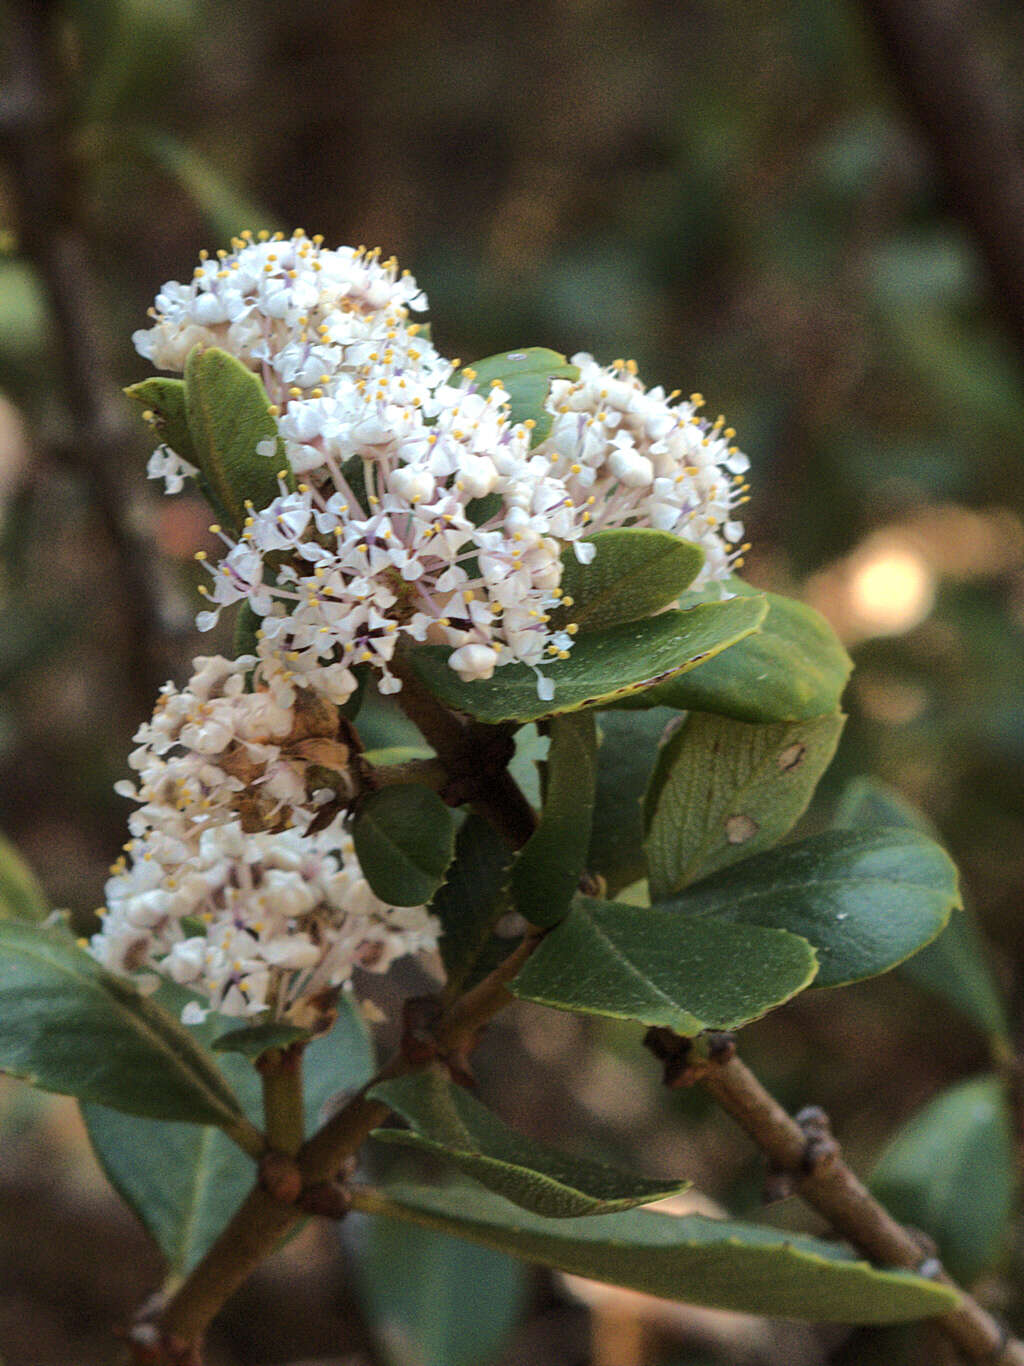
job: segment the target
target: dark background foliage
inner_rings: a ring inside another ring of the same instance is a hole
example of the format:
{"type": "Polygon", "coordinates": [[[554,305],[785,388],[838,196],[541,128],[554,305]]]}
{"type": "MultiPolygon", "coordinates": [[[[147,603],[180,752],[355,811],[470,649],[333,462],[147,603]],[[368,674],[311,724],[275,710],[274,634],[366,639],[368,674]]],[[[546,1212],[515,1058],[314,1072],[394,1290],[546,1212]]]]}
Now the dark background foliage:
{"type": "MultiPolygon", "coordinates": [[[[648,0],[549,0],[259,5],[207,0],[23,0],[0,7],[4,70],[0,111],[0,827],[34,865],[50,897],[86,930],[124,831],[125,805],[110,792],[158,685],[212,645],[194,633],[194,550],[206,543],[208,516],[194,499],[163,500],[143,479],[148,439],[117,391],[147,372],[129,343],[158,287],[244,226],[303,227],[336,243],[379,245],[413,271],[430,296],[435,340],[446,353],[469,359],[521,344],[636,358],[648,382],[704,391],[712,413],[725,412],[753,461],[748,579],[811,601],[828,615],[855,655],[847,734],[810,819],[822,823],[846,779],[873,771],[924,809],[955,856],[1017,1022],[1024,934],[1024,439],[1024,175],[1021,158],[1023,11],[1013,3],[936,0],[716,0],[670,5],[648,0]]],[[[155,1282],[156,1269],[105,1196],[68,1110],[10,1086],[1,1091],[0,1356],[9,1366],[108,1361],[103,1328],[155,1282]],[[61,1243],[39,1232],[60,1218],[61,1243]]],[[[564,1141],[566,1124],[654,1174],[683,1171],[738,1213],[757,1212],[760,1176],[744,1142],[693,1098],[664,1099],[635,1036],[524,1008],[483,1053],[480,1072],[522,1126],[564,1141]]],[[[825,1104],[854,1166],[869,1167],[889,1132],[933,1093],[986,1063],[986,1040],[897,976],[838,993],[811,995],[746,1033],[745,1051],[789,1103],[825,1104]]],[[[617,1345],[622,1306],[603,1306],[592,1334],[564,1291],[536,1280],[509,1362],[899,1361],[899,1343],[716,1323],[709,1337],[682,1311],[645,1344],[617,1345]]],[[[316,1235],[244,1293],[224,1318],[216,1362],[337,1361],[368,1348],[330,1240],[316,1235]]],[[[1023,1328],[1018,1239],[1008,1236],[981,1290],[1023,1328]]]]}

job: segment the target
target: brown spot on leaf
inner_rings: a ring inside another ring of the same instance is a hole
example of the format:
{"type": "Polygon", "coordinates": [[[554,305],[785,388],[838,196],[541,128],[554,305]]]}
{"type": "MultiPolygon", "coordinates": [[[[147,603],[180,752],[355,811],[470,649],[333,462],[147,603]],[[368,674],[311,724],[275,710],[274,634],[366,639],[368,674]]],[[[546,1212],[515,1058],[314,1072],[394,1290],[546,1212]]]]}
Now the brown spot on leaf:
{"type": "Polygon", "coordinates": [[[785,772],[792,772],[801,764],[806,754],[806,747],[803,743],[797,742],[786,747],[778,756],[778,764],[780,769],[785,772]]]}
{"type": "Polygon", "coordinates": [[[752,818],[744,814],[734,814],[725,821],[725,833],[727,842],[733,845],[739,845],[745,843],[757,833],[760,827],[752,818]]]}

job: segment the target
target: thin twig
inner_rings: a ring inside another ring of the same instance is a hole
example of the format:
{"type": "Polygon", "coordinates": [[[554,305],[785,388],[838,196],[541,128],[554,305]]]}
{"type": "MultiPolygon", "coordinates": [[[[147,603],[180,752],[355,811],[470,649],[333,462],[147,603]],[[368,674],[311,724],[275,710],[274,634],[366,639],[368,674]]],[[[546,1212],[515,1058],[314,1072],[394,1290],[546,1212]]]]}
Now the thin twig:
{"type": "Polygon", "coordinates": [[[80,229],[76,176],[67,114],[68,92],[61,31],[62,7],[51,0],[24,0],[6,7],[11,70],[0,108],[0,146],[11,168],[18,204],[21,249],[34,266],[46,292],[52,312],[66,404],[72,427],[69,437],[50,443],[49,455],[73,469],[92,504],[118,564],[124,647],[129,656],[131,681],[141,710],[148,712],[152,698],[168,671],[161,646],[159,601],[155,589],[156,579],[147,545],[132,526],[132,480],[123,463],[123,452],[134,445],[134,432],[127,423],[118,386],[114,382],[103,325],[107,314],[92,265],[85,233],[80,229]]]}
{"type": "Polygon", "coordinates": [[[397,699],[403,710],[435,749],[449,776],[448,799],[455,804],[468,803],[518,849],[531,837],[536,824],[535,813],[506,769],[514,748],[514,741],[504,727],[481,725],[465,721],[439,703],[417,678],[405,651],[399,648],[390,664],[393,672],[403,680],[397,699]]]}
{"type": "Polygon", "coordinates": [[[1024,1343],[1009,1337],[1005,1329],[943,1270],[937,1260],[878,1202],[843,1161],[821,1110],[807,1111],[802,1124],[789,1115],[730,1048],[712,1049],[688,1067],[671,1064],[664,1038],[648,1038],[649,1045],[665,1063],[668,1084],[699,1084],[744,1130],[767,1157],[771,1173],[825,1217],[834,1229],[876,1264],[915,1271],[957,1291],[962,1300],[957,1308],[935,1319],[936,1326],[972,1361],[994,1366],[1024,1366],[1024,1343]]]}
{"type": "Polygon", "coordinates": [[[862,5],[885,53],[899,91],[919,123],[933,151],[953,207],[975,236],[993,285],[993,298],[1020,346],[1024,349],[1024,149],[1019,138],[1020,112],[1012,108],[993,57],[981,41],[985,14],[975,0],[865,0],[862,5]]]}
{"type": "MultiPolygon", "coordinates": [[[[199,1265],[191,1273],[161,1313],[160,1325],[165,1341],[194,1352],[212,1317],[303,1215],[302,1207],[276,1200],[261,1186],[255,1187],[199,1265]]],[[[300,1149],[296,1159],[303,1188],[317,1187],[333,1179],[346,1162],[390,1112],[387,1106],[367,1095],[376,1084],[416,1069],[416,1064],[399,1052],[300,1149]]],[[[512,1000],[506,986],[541,939],[539,933],[526,936],[502,964],[440,1016],[434,1035],[440,1055],[469,1049],[485,1024],[512,1000]]]]}

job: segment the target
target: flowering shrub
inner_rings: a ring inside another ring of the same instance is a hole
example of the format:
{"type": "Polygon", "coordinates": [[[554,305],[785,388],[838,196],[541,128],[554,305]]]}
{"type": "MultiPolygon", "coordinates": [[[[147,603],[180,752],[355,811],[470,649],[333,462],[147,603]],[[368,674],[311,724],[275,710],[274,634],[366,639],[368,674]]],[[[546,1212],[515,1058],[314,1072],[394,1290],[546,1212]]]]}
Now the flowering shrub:
{"type": "Polygon", "coordinates": [[[890,970],[939,935],[958,903],[956,874],[944,852],[900,808],[853,794],[833,829],[784,844],[837,747],[848,660],[824,621],[803,606],[741,582],[747,462],[724,418],[702,418],[703,399],[644,386],[633,363],[527,348],[462,365],[441,355],[420,321],[427,302],[412,277],[375,251],[335,249],[302,233],[244,235],[158,295],[151,328],[135,333],[136,348],[165,372],[130,389],[159,441],[148,470],[172,495],[193,479],[211,503],[224,553],[208,560],[202,630],[235,610],[235,657],[201,657],[185,686],[165,685],[129,759],[130,839],[113,867],[93,938],[75,943],[60,922],[0,924],[0,1065],[42,1087],[79,1096],[100,1159],[166,1253],[179,1288],[144,1313],[129,1335],[137,1362],[198,1363],[207,1323],[250,1268],[307,1214],[341,1216],[351,1207],[425,1225],[585,1276],[713,1306],[857,1323],[933,1317],[978,1360],[998,1346],[999,1329],[862,1189],[840,1160],[820,1111],[790,1121],[735,1056],[734,1031],[808,988],[837,986],[890,970]],[[513,997],[561,1010],[636,1022],[671,1085],[704,1085],[770,1156],[777,1182],[817,1205],[852,1248],[745,1224],[633,1210],[685,1188],[555,1150],[509,1127],[470,1094],[470,1055],[486,1022],[513,997]],[[405,1002],[400,1050],[375,1072],[352,980],[420,953],[445,977],[436,995],[405,1002]],[[354,1181],[352,1160],[369,1138],[442,1158],[461,1185],[354,1181]],[[422,743],[401,753],[364,749],[359,710],[372,695],[415,723],[422,743]],[[206,1183],[197,1154],[147,1127],[165,1120],[213,1128],[223,1181],[206,1183]],[[324,1091],[345,1082],[353,1093],[316,1129],[324,1091]],[[254,1064],[263,1105],[244,1099],[254,1064]],[[659,707],[678,713],[666,733],[659,707]]]}

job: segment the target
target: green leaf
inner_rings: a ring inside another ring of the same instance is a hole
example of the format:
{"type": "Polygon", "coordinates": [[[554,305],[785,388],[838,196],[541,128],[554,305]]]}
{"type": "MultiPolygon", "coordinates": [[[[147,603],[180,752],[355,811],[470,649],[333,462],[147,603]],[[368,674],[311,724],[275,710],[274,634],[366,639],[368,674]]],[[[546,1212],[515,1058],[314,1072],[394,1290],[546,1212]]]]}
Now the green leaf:
{"type": "MultiPolygon", "coordinates": [[[[189,1124],[172,1124],[130,1117],[96,1104],[82,1107],[92,1144],[108,1178],[136,1213],[164,1253],[172,1274],[185,1275],[198,1263],[252,1187],[255,1174],[254,1163],[217,1129],[189,1124]]],[[[373,1072],[373,1052],[363,1020],[348,996],[339,1001],[339,1018],[330,1032],[313,1040],[305,1051],[303,1071],[307,1134],[322,1122],[322,1111],[339,1091],[359,1088],[373,1072]]],[[[260,1076],[249,1060],[236,1053],[208,1059],[233,1086],[247,1115],[255,1123],[261,1123],[262,1100],[260,1076]]],[[[226,1018],[212,1013],[203,1025],[189,1028],[196,1041],[207,1047],[226,1025],[226,1018]]],[[[189,995],[166,984],[159,994],[178,1009],[189,995]]]]}
{"type": "Polygon", "coordinates": [[[513,847],[485,820],[471,812],[456,836],[454,857],[445,881],[436,894],[429,909],[439,918],[442,928],[440,948],[450,991],[461,989],[469,980],[492,937],[492,927],[506,909],[507,899],[502,895],[514,854],[513,847]]]}
{"type": "Polygon", "coordinates": [[[129,983],[103,970],[84,950],[68,940],[31,925],[12,921],[0,922],[0,1068],[43,1089],[103,1103],[134,1114],[234,1127],[242,1112],[229,1086],[183,1026],[157,1004],[141,996],[129,983]]]}
{"type": "Polygon", "coordinates": [[[441,884],[454,853],[454,823],[450,811],[433,791],[422,784],[411,783],[387,786],[372,794],[360,806],[353,829],[355,851],[365,877],[379,899],[394,906],[412,906],[426,904],[441,884]]]}
{"type": "Polygon", "coordinates": [[[475,372],[477,390],[486,394],[495,380],[499,380],[509,396],[509,416],[513,423],[531,421],[535,423],[531,436],[531,447],[535,446],[549,434],[553,421],[553,414],[546,412],[545,405],[553,378],[578,379],[579,368],[567,362],[565,356],[546,348],[534,347],[500,353],[474,362],[470,368],[475,372]]]}
{"type": "Polygon", "coordinates": [[[376,1085],[370,1095],[383,1101],[411,1125],[413,1130],[377,1129],[373,1136],[382,1141],[413,1146],[447,1159],[467,1175],[521,1207],[551,1218],[601,1215],[658,1200],[688,1188],[688,1181],[651,1180],[593,1161],[567,1154],[515,1131],[463,1089],[452,1085],[436,1068],[376,1085]]]}
{"type": "Polygon", "coordinates": [[[829,831],[756,856],[704,880],[662,906],[690,915],[713,916],[722,921],[787,929],[807,939],[818,951],[820,967],[815,986],[837,986],[886,972],[936,937],[959,902],[956,869],[946,853],[928,837],[907,829],[879,829],[867,831],[829,831]]]}
{"type": "MultiPolygon", "coordinates": [[[[44,353],[53,324],[47,294],[33,265],[27,259],[14,259],[4,253],[0,258],[0,295],[5,303],[0,315],[0,353],[8,367],[14,362],[36,365],[44,353]]],[[[5,389],[11,381],[5,375],[5,389]]]]}
{"type": "Polygon", "coordinates": [[[144,153],[178,182],[205,216],[217,240],[226,241],[248,227],[269,226],[268,216],[226,179],[222,165],[216,166],[173,135],[153,129],[132,129],[132,138],[144,153]]]}
{"type": "MultiPolygon", "coordinates": [[[[766,722],[802,720],[836,711],[853,664],[829,624],[814,609],[786,597],[766,593],[767,614],[758,633],[750,636],[729,651],[728,656],[709,659],[698,669],[658,685],[649,695],[624,702],[623,706],[654,705],[727,715],[743,721],[766,722]]],[[[756,590],[734,578],[727,585],[741,596],[754,595],[756,590]]],[[[681,606],[697,596],[688,594],[681,606]]]]}
{"type": "Polygon", "coordinates": [[[573,622],[584,632],[650,617],[673,605],[701,568],[705,557],[701,548],[674,535],[646,528],[628,528],[600,531],[583,542],[596,550],[592,562],[581,565],[572,546],[563,551],[561,589],[573,599],[570,605],[551,612],[551,629],[560,629],[573,622]]]}
{"type": "Polygon", "coordinates": [[[364,1222],[357,1234],[359,1254],[355,1269],[355,1277],[382,1366],[421,1366],[437,1362],[447,1366],[489,1366],[504,1352],[527,1295],[527,1271],[522,1263],[492,1250],[396,1219],[378,1218],[364,1222]]]}
{"type": "Polygon", "coordinates": [[[426,686],[444,704],[492,725],[507,720],[524,722],[593,706],[605,706],[627,694],[648,688],[668,675],[687,670],[756,631],[766,609],[762,600],[738,597],[728,601],[661,613],[656,617],[579,635],[567,659],[545,664],[544,673],[556,687],[552,702],[538,698],[536,673],[526,665],[516,664],[499,668],[492,679],[463,682],[446,663],[450,652],[445,647],[423,647],[411,654],[412,667],[426,686]]]}
{"type": "Polygon", "coordinates": [[[605,879],[609,894],[614,896],[623,888],[645,876],[646,868],[643,846],[645,836],[641,805],[658,753],[658,746],[670,723],[679,719],[677,714],[663,708],[653,708],[643,712],[604,711],[599,717],[598,773],[594,814],[587,868],[605,879]]]}
{"type": "Polygon", "coordinates": [[[11,843],[0,834],[0,921],[9,918],[24,921],[37,921],[46,917],[50,910],[48,901],[32,870],[11,843]]]}
{"type": "Polygon", "coordinates": [[[692,713],[660,752],[645,807],[647,828],[646,849],[652,900],[663,900],[700,878],[776,844],[803,814],[820,778],[835,753],[845,718],[839,714],[793,723],[751,724],[708,714],[692,713]]]}
{"type": "Polygon", "coordinates": [[[692,1216],[677,1217],[648,1210],[631,1210],[596,1218],[550,1220],[522,1210],[492,1193],[461,1187],[436,1189],[396,1184],[382,1190],[360,1189],[355,1192],[355,1206],[365,1213],[387,1215],[466,1238],[511,1255],[575,1274],[674,1300],[743,1312],[821,1321],[864,1322],[898,1322],[947,1312],[959,1302],[954,1291],[906,1272],[879,1270],[836,1244],[750,1224],[692,1216]]]}
{"type": "Polygon", "coordinates": [[[279,494],[278,475],[284,469],[287,486],[295,487],[274,420],[268,411],[269,400],[260,379],[232,356],[218,348],[192,348],[185,365],[185,408],[195,459],[214,496],[214,500],[236,532],[241,530],[247,513],[245,502],[251,499],[257,508],[266,507],[279,494]],[[269,441],[276,443],[276,455],[259,455],[256,445],[269,441]]]}
{"type": "MultiPolygon", "coordinates": [[[[1009,1046],[1010,1028],[1000,991],[992,973],[987,947],[973,917],[966,909],[953,912],[946,927],[934,941],[900,967],[900,974],[953,1006],[994,1041],[998,1052],[1005,1054],[1009,1046]]],[[[837,809],[834,823],[841,828],[870,828],[877,825],[904,826],[932,834],[932,828],[922,815],[894,791],[873,778],[857,778],[846,788],[837,809]]]]}
{"type": "Polygon", "coordinates": [[[238,1053],[254,1062],[271,1049],[284,1048],[300,1040],[309,1040],[309,1032],[298,1027],[272,1021],[266,1023],[238,1028],[232,1028],[214,1038],[209,1046],[213,1051],[238,1053]]]}
{"type": "Polygon", "coordinates": [[[791,998],[809,984],[815,975],[815,953],[806,940],[786,931],[685,916],[659,908],[644,908],[580,897],[570,915],[541,942],[508,988],[515,996],[559,1009],[634,1020],[650,1026],[665,1026],[686,1037],[708,1029],[735,1029],[791,998]]]}
{"type": "Polygon", "coordinates": [[[920,987],[949,1003],[991,1038],[996,1054],[1004,1058],[1012,1055],[1011,1033],[1004,1003],[990,966],[988,949],[973,917],[964,909],[954,908],[945,929],[919,953],[900,966],[900,974],[920,987]]]}
{"type": "Polygon", "coordinates": [[[512,870],[510,888],[516,908],[530,923],[548,928],[564,918],[580,880],[589,846],[596,777],[596,731],[592,713],[580,712],[555,717],[549,724],[551,745],[546,765],[545,795],[539,825],[518,856],[512,870]]]}
{"type": "Polygon", "coordinates": [[[186,414],[185,384],[183,380],[160,377],[153,377],[126,388],[123,392],[146,412],[152,413],[152,426],[157,439],[191,464],[198,466],[199,462],[186,414]]]}
{"type": "Polygon", "coordinates": [[[991,1263],[1004,1244],[1014,1207],[1017,1180],[1013,1124],[1005,1086],[997,1076],[986,1076],[963,1082],[937,1097],[911,1119],[886,1148],[871,1177],[871,1189],[898,1219],[925,1231],[936,1241],[940,1257],[955,1278],[970,1285],[991,1263]]]}
{"type": "Polygon", "coordinates": [[[242,601],[235,617],[233,639],[233,656],[237,658],[244,654],[258,654],[258,633],[262,627],[262,619],[253,609],[249,601],[242,601]]]}
{"type": "Polygon", "coordinates": [[[550,746],[550,738],[545,734],[541,734],[537,725],[532,723],[521,727],[515,732],[515,753],[508,765],[508,772],[530,804],[537,810],[542,804],[540,777],[550,746]]]}

